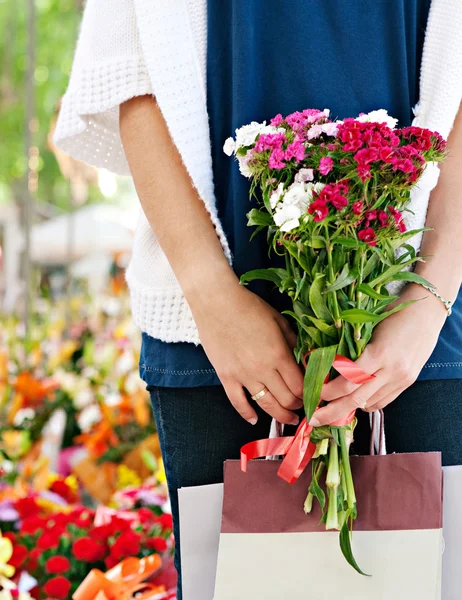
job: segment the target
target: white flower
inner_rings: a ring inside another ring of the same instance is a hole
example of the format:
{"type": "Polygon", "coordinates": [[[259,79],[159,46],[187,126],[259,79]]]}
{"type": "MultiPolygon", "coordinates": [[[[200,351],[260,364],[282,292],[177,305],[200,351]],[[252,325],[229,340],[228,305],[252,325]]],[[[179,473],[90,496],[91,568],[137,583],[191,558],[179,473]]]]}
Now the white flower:
{"type": "Polygon", "coordinates": [[[307,135],[307,139],[311,140],[312,139],[318,138],[323,132],[322,125],[314,125],[308,130],[307,135]]]}
{"type": "Polygon", "coordinates": [[[240,173],[244,176],[248,178],[252,177],[252,172],[249,166],[248,167],[248,162],[250,157],[246,156],[242,157],[238,157],[238,161],[240,173]]]}
{"type": "Polygon", "coordinates": [[[77,418],[77,421],[80,428],[84,433],[90,431],[93,425],[97,423],[102,420],[102,415],[101,410],[98,404],[93,404],[88,406],[81,412],[77,418]]]}
{"type": "Polygon", "coordinates": [[[81,410],[90,405],[94,402],[94,395],[90,388],[84,388],[77,392],[74,397],[73,404],[77,410],[81,410]]]}
{"type": "Polygon", "coordinates": [[[230,156],[234,153],[236,148],[236,144],[235,140],[231,137],[229,137],[225,142],[223,148],[224,153],[229,156],[230,156]]]}
{"type": "Polygon", "coordinates": [[[277,127],[270,125],[266,125],[268,126],[263,127],[259,133],[260,135],[263,134],[270,134],[285,133],[285,129],[281,127],[277,127]]]}
{"type": "Polygon", "coordinates": [[[270,205],[273,210],[276,206],[280,200],[284,192],[284,184],[280,183],[276,189],[271,193],[270,198],[270,205]]]}
{"type": "Polygon", "coordinates": [[[330,122],[321,125],[322,132],[329,136],[336,136],[338,132],[338,124],[334,122],[330,122]]]}
{"type": "Polygon", "coordinates": [[[302,211],[299,206],[295,205],[286,205],[283,203],[279,209],[274,213],[273,217],[275,224],[279,227],[281,231],[288,232],[295,228],[299,226],[300,222],[299,220],[302,215],[302,211]]]}
{"type": "Polygon", "coordinates": [[[314,170],[309,168],[303,168],[296,174],[295,178],[295,182],[302,183],[309,182],[307,181],[312,181],[314,176],[314,170]]]}
{"type": "Polygon", "coordinates": [[[329,117],[330,113],[330,109],[326,108],[322,111],[324,113],[326,117],[329,117]]]}
{"type": "Polygon", "coordinates": [[[379,109],[357,117],[356,120],[361,122],[384,123],[393,130],[396,126],[398,120],[388,115],[387,110],[383,109],[379,109]]]}
{"type": "Polygon", "coordinates": [[[117,360],[115,364],[115,370],[116,374],[120,375],[124,375],[135,368],[135,360],[133,352],[129,349],[130,350],[125,350],[122,354],[117,360]]]}
{"type": "Polygon", "coordinates": [[[139,375],[137,371],[133,371],[129,373],[125,381],[125,391],[129,394],[133,394],[137,391],[142,387],[142,383],[139,375]]]}
{"type": "Polygon", "coordinates": [[[255,138],[265,129],[266,125],[266,121],[259,123],[254,121],[249,124],[243,126],[240,128],[236,129],[236,147],[246,146],[250,146],[255,142],[255,138]]]}
{"type": "Polygon", "coordinates": [[[35,413],[34,409],[30,408],[21,408],[15,415],[13,421],[13,425],[19,427],[20,427],[24,420],[29,419],[33,419],[35,415],[35,413]]]}

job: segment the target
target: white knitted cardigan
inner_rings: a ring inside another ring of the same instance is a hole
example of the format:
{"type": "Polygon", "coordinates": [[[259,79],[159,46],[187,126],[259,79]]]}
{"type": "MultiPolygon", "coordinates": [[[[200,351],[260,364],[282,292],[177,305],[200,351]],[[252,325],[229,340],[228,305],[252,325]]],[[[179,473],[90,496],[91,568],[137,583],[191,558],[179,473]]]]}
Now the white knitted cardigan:
{"type": "MultiPolygon", "coordinates": [[[[206,0],[88,0],[84,15],[69,85],[64,97],[54,140],[65,152],[92,165],[106,168],[122,175],[130,173],[121,142],[118,122],[119,104],[135,95],[154,94],[193,183],[209,212],[227,257],[231,261],[230,249],[217,216],[214,192],[205,82],[207,25],[206,14],[206,0]]],[[[154,235],[146,218],[142,212],[135,237],[131,263],[127,271],[127,280],[130,288],[134,320],[143,331],[164,341],[200,343],[198,332],[189,307],[172,270],[154,235]]],[[[433,0],[426,34],[421,71],[420,99],[414,124],[437,130],[446,138],[453,125],[462,97],[462,0],[433,0]]],[[[424,226],[430,190],[436,185],[438,171],[436,167],[428,171],[412,198],[412,209],[416,215],[407,220],[410,227],[415,228],[424,226]]],[[[414,243],[418,249],[420,242],[418,238],[414,243]]]]}

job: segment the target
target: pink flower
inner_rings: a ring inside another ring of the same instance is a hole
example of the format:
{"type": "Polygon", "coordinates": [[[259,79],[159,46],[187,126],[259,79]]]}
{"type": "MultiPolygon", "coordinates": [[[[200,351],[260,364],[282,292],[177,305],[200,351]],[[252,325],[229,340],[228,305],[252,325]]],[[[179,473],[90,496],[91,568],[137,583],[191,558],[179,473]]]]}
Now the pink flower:
{"type": "Polygon", "coordinates": [[[320,160],[319,169],[320,173],[323,175],[327,175],[333,168],[333,161],[331,157],[324,157],[320,160]]]}
{"type": "Polygon", "coordinates": [[[283,121],[283,118],[281,114],[277,114],[276,116],[271,119],[270,124],[271,126],[275,126],[276,127],[280,126],[283,121]]]}
{"type": "Polygon", "coordinates": [[[353,213],[358,216],[361,215],[361,214],[363,210],[363,203],[362,201],[358,201],[354,203],[353,202],[352,209],[353,213]]]}
{"type": "Polygon", "coordinates": [[[290,161],[293,157],[298,161],[302,161],[305,156],[305,147],[300,139],[296,139],[288,145],[285,154],[285,161],[290,161]]]}
{"type": "Polygon", "coordinates": [[[386,213],[387,212],[382,210],[378,212],[378,219],[380,223],[382,228],[387,226],[388,224],[388,214],[386,213]]]}
{"type": "Polygon", "coordinates": [[[358,238],[362,241],[366,243],[370,246],[376,246],[376,235],[374,230],[370,227],[367,228],[359,231],[358,234],[358,238]]]}
{"type": "Polygon", "coordinates": [[[285,152],[280,148],[275,148],[272,152],[269,158],[268,164],[270,169],[280,170],[286,167],[284,162],[285,152]]]}
{"type": "Polygon", "coordinates": [[[326,203],[319,199],[317,199],[311,203],[308,209],[308,213],[314,215],[313,221],[318,222],[323,220],[328,214],[329,210],[326,203]]]}
{"type": "Polygon", "coordinates": [[[403,233],[406,231],[406,226],[404,222],[402,213],[394,208],[391,204],[388,208],[388,209],[392,216],[400,232],[403,233]]]}

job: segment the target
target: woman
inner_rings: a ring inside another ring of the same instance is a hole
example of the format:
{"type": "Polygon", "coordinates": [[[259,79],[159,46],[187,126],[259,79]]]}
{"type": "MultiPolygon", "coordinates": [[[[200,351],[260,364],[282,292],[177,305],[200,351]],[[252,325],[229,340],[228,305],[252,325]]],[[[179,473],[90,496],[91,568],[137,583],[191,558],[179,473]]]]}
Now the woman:
{"type": "MultiPolygon", "coordinates": [[[[343,0],[278,2],[198,0],[89,0],[69,88],[65,96],[56,136],[61,148],[90,163],[132,174],[143,209],[127,276],[132,296],[134,318],[144,333],[140,369],[150,391],[165,461],[179,550],[177,488],[221,481],[223,460],[238,457],[241,444],[267,436],[271,417],[289,425],[298,423],[304,377],[292,354],[295,333],[279,312],[282,300],[268,287],[243,288],[237,279],[244,271],[269,265],[265,238],[256,236],[250,243],[245,214],[249,210],[248,183],[222,151],[223,142],[242,124],[309,107],[330,108],[333,116],[341,118],[384,107],[405,126],[411,123],[413,107],[421,100],[415,124],[437,130],[448,139],[450,152],[428,206],[427,225],[436,229],[424,235],[421,254],[430,256],[417,271],[436,286],[441,297],[454,303],[461,285],[461,202],[462,118],[461,106],[462,56],[462,4],[452,0],[414,0],[343,0]],[[255,403],[248,395],[261,395],[255,403]]],[[[325,386],[322,397],[331,402],[316,414],[319,423],[331,422],[359,406],[366,411],[387,407],[387,440],[390,451],[442,450],[445,464],[462,463],[459,429],[462,418],[462,302],[455,303],[450,319],[444,302],[412,283],[401,292],[403,300],[426,299],[377,326],[372,343],[358,362],[365,371],[376,374],[374,381],[357,387],[340,378],[325,386]]],[[[422,187],[419,205],[424,220],[430,190],[422,187]]],[[[368,433],[359,427],[356,450],[363,451],[368,433]]]]}

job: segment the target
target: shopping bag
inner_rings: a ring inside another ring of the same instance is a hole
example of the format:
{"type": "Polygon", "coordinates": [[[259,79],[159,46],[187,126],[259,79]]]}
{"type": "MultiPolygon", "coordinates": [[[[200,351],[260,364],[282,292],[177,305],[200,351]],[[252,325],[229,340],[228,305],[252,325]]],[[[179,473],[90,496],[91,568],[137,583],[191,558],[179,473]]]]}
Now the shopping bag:
{"type": "Polygon", "coordinates": [[[203,486],[180,488],[178,492],[181,536],[182,591],[184,600],[212,600],[214,595],[215,579],[222,512],[223,490],[223,483],[203,486]]]}
{"type": "Polygon", "coordinates": [[[310,469],[305,470],[293,485],[289,485],[276,475],[281,461],[253,461],[248,464],[246,473],[242,472],[240,461],[226,461],[225,468],[223,510],[214,600],[254,600],[259,597],[268,600],[315,598],[325,600],[341,598],[345,600],[440,600],[442,541],[442,470],[440,453],[383,455],[379,456],[351,457],[351,464],[356,487],[358,512],[352,544],[356,560],[368,577],[358,574],[346,561],[339,548],[338,532],[326,531],[324,525],[319,525],[321,514],[318,506],[307,516],[302,509],[311,477],[310,469]]]}
{"type": "Polygon", "coordinates": [[[443,533],[443,569],[442,596],[443,600],[460,600],[462,597],[462,512],[461,507],[462,487],[462,466],[452,466],[443,468],[444,474],[443,533]]]}

